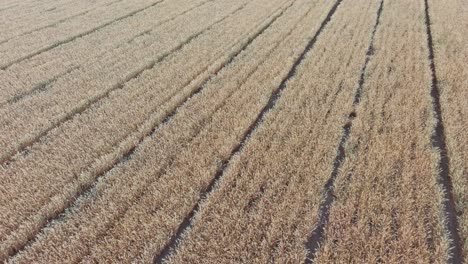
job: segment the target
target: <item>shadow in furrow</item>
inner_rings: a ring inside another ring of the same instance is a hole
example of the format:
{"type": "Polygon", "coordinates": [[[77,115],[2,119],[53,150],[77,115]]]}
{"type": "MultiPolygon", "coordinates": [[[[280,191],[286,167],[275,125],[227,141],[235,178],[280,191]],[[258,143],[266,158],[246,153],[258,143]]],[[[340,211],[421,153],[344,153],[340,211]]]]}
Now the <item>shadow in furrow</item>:
{"type": "Polygon", "coordinates": [[[257,117],[244,134],[242,139],[236,147],[231,152],[228,159],[224,161],[209,184],[205,191],[202,192],[197,202],[190,212],[188,213],[171,238],[160,253],[153,258],[153,263],[158,264],[164,262],[166,258],[170,256],[176,248],[183,233],[190,228],[191,224],[196,213],[200,208],[202,200],[207,197],[212,192],[215,187],[217,182],[220,180],[233,157],[239,153],[255,131],[257,127],[261,125],[267,113],[274,107],[282,92],[286,87],[287,82],[296,75],[297,69],[307,54],[314,46],[319,36],[332,17],[342,0],[337,0],[321,24],[319,28],[313,37],[309,42],[299,57],[295,61],[287,75],[282,81],[279,86],[270,97],[268,102],[259,113],[257,117]]]}
{"type": "Polygon", "coordinates": [[[324,199],[320,205],[319,210],[319,217],[317,226],[314,230],[311,235],[308,239],[306,243],[306,247],[308,250],[308,255],[305,261],[306,264],[313,263],[316,253],[319,248],[321,242],[322,242],[325,230],[325,227],[328,221],[330,212],[330,208],[335,198],[333,192],[334,183],[337,177],[340,168],[345,158],[345,151],[344,147],[345,145],[351,129],[352,123],[351,121],[348,121],[343,128],[343,131],[333,165],[333,169],[330,177],[324,186],[325,193],[324,194],[324,199]]]}
{"type": "Polygon", "coordinates": [[[51,78],[41,82],[33,87],[31,90],[16,95],[12,97],[5,102],[4,103],[0,103],[0,108],[8,104],[13,104],[21,101],[33,95],[45,92],[49,90],[58,79],[80,68],[79,66],[74,66],[69,69],[51,78]]]}
{"type": "MultiPolygon", "coordinates": [[[[154,26],[154,27],[158,27],[163,25],[176,19],[210,2],[216,1],[214,0],[208,0],[188,9],[169,18],[161,21],[155,25],[154,26]]],[[[153,28],[151,29],[145,30],[135,35],[129,40],[126,42],[118,44],[115,48],[116,49],[120,48],[121,47],[126,43],[130,43],[134,41],[136,39],[142,36],[147,35],[151,35],[151,32],[155,29],[153,28]]],[[[41,85],[45,82],[49,83],[51,79],[55,80],[59,78],[55,77],[50,79],[42,82],[33,87],[31,90],[21,93],[26,95],[33,94],[37,87],[41,85]]],[[[14,103],[18,102],[17,97],[16,99],[17,95],[12,97],[6,101],[8,102],[0,103],[0,108],[9,103],[14,103]]],[[[107,54],[105,53],[106,52],[102,53],[98,56],[96,56],[96,59],[103,56],[103,54],[107,54]]],[[[79,68],[76,65],[74,69],[79,68]]]]}
{"type": "Polygon", "coordinates": [[[442,118],[439,87],[434,60],[433,39],[430,25],[431,25],[428,0],[424,0],[425,10],[425,21],[427,37],[429,67],[430,65],[432,83],[431,84],[431,91],[430,93],[433,101],[434,117],[436,121],[434,130],[432,136],[432,147],[439,150],[440,156],[438,163],[439,173],[437,179],[438,184],[444,189],[443,198],[443,202],[444,214],[446,218],[445,226],[449,242],[449,256],[448,263],[463,263],[462,250],[462,241],[460,238],[458,231],[458,222],[452,190],[453,190],[450,174],[450,161],[448,155],[445,137],[445,130],[442,118]]]}
{"type": "MultiPolygon", "coordinates": [[[[156,24],[156,25],[149,29],[143,31],[135,35],[129,40],[128,39],[127,43],[131,43],[135,41],[138,38],[147,35],[151,35],[151,32],[156,29],[162,25],[174,20],[202,6],[211,2],[216,1],[214,0],[207,0],[196,5],[170,18],[164,20],[156,24]]],[[[117,47],[119,47],[123,44],[121,44],[117,47]]]]}
{"type": "Polygon", "coordinates": [[[79,34],[57,42],[45,47],[38,50],[25,56],[19,58],[0,66],[0,70],[5,70],[13,65],[36,56],[40,54],[48,51],[52,49],[73,41],[77,39],[93,33],[103,28],[120,21],[129,17],[133,16],[157,5],[165,1],[166,0],[160,0],[148,6],[139,9],[125,15],[103,24],[90,30],[83,32],[79,34]]]}
{"type": "Polygon", "coordinates": [[[117,1],[109,3],[104,6],[108,6],[106,7],[111,6],[115,4],[124,1],[122,0],[117,0],[117,1]]]}
{"type": "MultiPolygon", "coordinates": [[[[68,200],[64,208],[58,211],[54,212],[52,216],[44,220],[37,232],[35,232],[29,236],[28,240],[23,243],[19,246],[14,248],[10,248],[8,256],[12,258],[29,245],[30,245],[37,239],[37,235],[41,233],[48,223],[52,222],[58,218],[68,208],[73,204],[73,202],[91,190],[95,184],[87,184],[80,187],[80,191],[76,193],[75,198],[68,200]]],[[[172,53],[186,45],[195,38],[229,17],[230,16],[236,13],[245,7],[247,3],[241,6],[226,16],[220,19],[207,28],[197,33],[178,46],[175,50],[168,53],[159,58],[158,60],[153,62],[147,67],[137,73],[132,75],[132,79],[136,78],[143,73],[143,71],[153,68],[155,64],[161,61],[172,53]]],[[[119,159],[114,163],[108,165],[96,178],[98,179],[104,176],[109,171],[116,166],[129,160],[137,148],[144,140],[152,135],[156,131],[159,126],[155,126],[148,134],[143,137],[119,159]]],[[[160,124],[164,124],[177,113],[177,108],[190,98],[190,96],[173,110],[160,124]]],[[[201,86],[193,92],[192,95],[201,92],[203,86],[201,86]]],[[[203,83],[204,86],[209,81],[209,77],[203,83]]],[[[73,116],[82,112],[87,109],[83,109],[81,112],[72,114],[73,116]]],[[[237,56],[245,47],[233,56],[237,56]]],[[[250,44],[253,40],[252,38],[246,45],[250,44]]],[[[122,88],[124,84],[120,84],[118,88],[122,88]]],[[[231,56],[230,61],[234,60],[231,56]]],[[[219,69],[216,73],[226,66],[219,69]]],[[[51,129],[47,131],[53,130],[51,129]]]]}
{"type": "Polygon", "coordinates": [[[374,38],[380,21],[380,17],[383,10],[384,0],[381,0],[375,23],[372,31],[369,45],[366,54],[365,62],[364,62],[353,101],[353,111],[348,115],[348,120],[343,127],[342,137],[341,137],[333,164],[333,169],[329,179],[327,181],[324,186],[324,197],[319,207],[318,216],[319,217],[317,225],[307,240],[305,245],[308,250],[308,253],[304,263],[309,264],[315,261],[316,254],[324,237],[326,224],[328,223],[330,213],[330,209],[335,199],[333,192],[335,180],[336,180],[339,171],[345,159],[345,146],[351,130],[353,120],[357,115],[355,109],[360,102],[363,88],[365,81],[365,75],[367,71],[367,67],[370,60],[373,55],[374,47],[374,38]]]}
{"type": "Polygon", "coordinates": [[[161,55],[156,59],[150,62],[141,68],[129,75],[122,81],[104,92],[89,100],[84,104],[77,107],[68,113],[62,118],[58,120],[49,127],[44,130],[32,139],[19,145],[17,149],[11,151],[0,157],[0,166],[7,167],[14,160],[15,154],[25,152],[25,149],[32,146],[38,142],[44,137],[48,135],[51,131],[84,112],[92,106],[110,96],[111,93],[119,89],[123,89],[128,82],[141,76],[144,72],[152,69],[159,63],[168,57],[172,54],[177,52],[190,43],[199,36],[208,31],[215,26],[236,13],[245,7],[247,3],[246,3],[241,6],[226,16],[218,20],[206,28],[188,37],[185,41],[169,51],[161,55]]]}
{"type": "MultiPolygon", "coordinates": [[[[20,247],[15,249],[8,257],[12,258],[27,247],[36,241],[38,234],[42,233],[44,229],[48,224],[59,220],[63,215],[66,210],[72,206],[73,202],[77,200],[81,197],[83,197],[90,193],[95,186],[99,179],[103,177],[115,167],[126,162],[131,159],[136,150],[142,143],[146,139],[154,135],[162,125],[166,123],[176,115],[178,109],[194,96],[201,93],[213,75],[217,75],[221,71],[230,65],[239,54],[240,54],[259,36],[285,12],[292,4],[292,3],[286,7],[286,8],[276,15],[264,26],[257,31],[252,37],[248,38],[248,41],[240,47],[241,48],[229,57],[228,61],[223,66],[219,68],[211,75],[204,80],[202,84],[189,95],[186,99],[176,106],[174,108],[171,112],[148,133],[145,135],[119,159],[104,169],[100,174],[96,176],[96,181],[92,184],[88,184],[81,187],[79,192],[75,196],[74,198],[68,201],[64,208],[54,213],[54,215],[45,220],[43,225],[39,229],[39,231],[31,235],[31,238],[24,244],[20,247]]],[[[246,3],[234,11],[231,15],[235,13],[246,6],[246,3]]],[[[144,196],[143,192],[138,196],[144,196]]],[[[217,22],[218,23],[226,18],[226,17],[217,22]]]]}
{"type": "MultiPolygon", "coordinates": [[[[81,12],[79,13],[63,19],[59,20],[52,24],[47,25],[28,31],[22,33],[18,35],[0,41],[0,44],[3,44],[13,39],[17,38],[30,34],[37,32],[41,30],[53,27],[77,17],[84,15],[85,15],[91,11],[92,10],[86,10],[88,11],[81,12]]],[[[45,10],[48,11],[53,11],[53,9],[49,10],[45,10]]]]}

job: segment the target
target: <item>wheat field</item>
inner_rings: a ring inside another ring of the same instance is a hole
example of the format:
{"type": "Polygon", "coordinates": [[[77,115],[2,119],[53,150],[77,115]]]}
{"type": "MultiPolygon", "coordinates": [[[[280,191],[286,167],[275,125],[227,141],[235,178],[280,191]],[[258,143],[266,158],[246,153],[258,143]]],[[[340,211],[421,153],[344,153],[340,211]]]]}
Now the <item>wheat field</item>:
{"type": "Polygon", "coordinates": [[[468,33],[468,2],[462,0],[145,0],[0,0],[0,263],[445,263],[468,263],[468,33]]]}

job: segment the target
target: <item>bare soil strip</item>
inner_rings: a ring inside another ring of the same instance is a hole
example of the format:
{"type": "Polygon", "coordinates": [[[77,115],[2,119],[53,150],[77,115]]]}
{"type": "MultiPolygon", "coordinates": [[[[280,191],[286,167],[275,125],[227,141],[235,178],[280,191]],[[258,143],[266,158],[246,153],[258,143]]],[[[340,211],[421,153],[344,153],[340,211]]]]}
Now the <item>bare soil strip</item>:
{"type": "Polygon", "coordinates": [[[333,205],[329,210],[329,221],[324,228],[323,243],[317,251],[314,261],[318,263],[334,263],[342,260],[359,263],[379,262],[386,263],[442,263],[448,260],[449,244],[445,226],[445,219],[441,210],[444,197],[443,190],[438,183],[438,169],[439,153],[433,149],[431,142],[433,130],[437,122],[433,114],[432,98],[429,91],[432,81],[428,53],[426,25],[424,19],[424,1],[410,2],[398,1],[385,1],[374,41],[374,52],[368,63],[360,99],[353,116],[352,126],[344,146],[344,159],[333,186],[333,205]]]}
{"type": "Polygon", "coordinates": [[[353,99],[353,111],[348,115],[348,119],[343,127],[343,133],[338,145],[337,153],[333,162],[333,170],[329,178],[324,187],[324,198],[319,208],[318,216],[319,216],[318,224],[307,240],[306,245],[308,253],[305,263],[313,263],[317,252],[323,240],[325,227],[329,219],[330,209],[333,204],[335,198],[333,193],[334,185],[340,169],[345,158],[345,148],[352,125],[353,120],[356,116],[356,107],[359,105],[367,71],[368,64],[373,54],[375,34],[379,25],[380,19],[384,4],[384,0],[382,0],[378,9],[375,23],[372,31],[368,48],[366,53],[366,57],[361,72],[357,89],[353,99]]]}

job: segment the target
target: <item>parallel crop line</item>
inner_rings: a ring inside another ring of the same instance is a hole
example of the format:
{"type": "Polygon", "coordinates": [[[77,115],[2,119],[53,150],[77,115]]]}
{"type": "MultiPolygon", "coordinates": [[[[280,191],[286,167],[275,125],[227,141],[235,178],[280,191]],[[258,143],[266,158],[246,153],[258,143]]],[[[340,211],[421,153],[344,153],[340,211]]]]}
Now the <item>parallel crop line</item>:
{"type": "Polygon", "coordinates": [[[0,103],[0,108],[8,104],[13,104],[23,100],[35,94],[37,94],[48,90],[48,87],[52,86],[58,79],[80,68],[80,66],[75,66],[71,68],[48,79],[37,84],[30,90],[29,91],[18,94],[10,98],[6,101],[2,103],[0,103]]]}
{"type": "MultiPolygon", "coordinates": [[[[141,139],[137,145],[129,150],[123,157],[113,164],[97,177],[96,183],[105,177],[107,173],[111,171],[115,167],[128,161],[133,158],[133,154],[136,150],[136,148],[146,140],[154,136],[157,131],[174,117],[180,107],[186,104],[192,97],[201,92],[201,90],[198,90],[190,96],[158,125],[153,128],[143,139],[141,139]]],[[[292,6],[293,2],[292,2],[277,15],[273,16],[272,20],[258,31],[254,37],[250,38],[247,43],[218,70],[212,75],[216,75],[234,61],[247,47],[249,45],[259,36],[278,18],[288,9],[292,6]]],[[[265,60],[264,59],[250,72],[238,86],[242,86],[254,74],[258,68],[265,60]]],[[[85,193],[82,194],[75,200],[78,201],[82,198],[91,196],[97,186],[95,185],[88,188],[85,193]]],[[[136,204],[147,194],[147,190],[141,190],[137,196],[132,199],[132,204],[136,204]]],[[[215,108],[213,114],[218,112],[224,104],[234,93],[230,93],[223,101],[223,103],[215,108]]],[[[171,166],[173,161],[174,155],[168,158],[170,161],[160,169],[162,171],[171,166]]],[[[202,131],[198,128],[187,143],[188,144],[202,131]]],[[[212,78],[209,78],[198,87],[203,90],[208,82],[212,78]]],[[[283,41],[279,41],[270,51],[265,58],[275,49],[283,41]]],[[[123,214],[119,214],[115,219],[117,221],[123,217],[123,214]]],[[[146,184],[149,186],[158,178],[155,178],[146,184]]],[[[207,123],[208,118],[199,122],[202,123],[207,123]]],[[[128,210],[126,209],[124,213],[128,210]]]]}
{"type": "MultiPolygon", "coordinates": [[[[114,90],[123,88],[125,84],[132,79],[136,78],[141,75],[144,71],[152,69],[157,63],[161,61],[167,57],[172,53],[180,49],[189,43],[198,36],[205,32],[215,25],[220,23],[231,15],[237,12],[247,5],[245,4],[238,8],[228,15],[220,19],[208,27],[201,31],[193,35],[173,50],[163,55],[158,59],[150,63],[145,67],[141,70],[131,75],[131,78],[127,79],[124,83],[117,85],[114,90]]],[[[40,231],[33,234],[29,240],[24,243],[19,247],[14,249],[10,249],[9,256],[11,258],[17,254],[27,246],[30,245],[40,232],[48,223],[55,218],[51,216],[50,220],[44,221],[40,231]]],[[[59,125],[69,120],[75,116],[83,112],[93,104],[102,99],[110,94],[111,90],[109,90],[105,95],[94,101],[87,103],[83,106],[79,108],[78,112],[74,112],[70,115],[68,115],[66,119],[59,123],[59,125]]],[[[38,137],[33,143],[33,144],[39,141],[43,137],[45,136],[56,127],[51,127],[53,128],[48,129],[38,137]]],[[[130,155],[135,150],[136,146],[129,150],[129,154],[123,156],[121,161],[125,161],[128,155],[130,155]]],[[[63,212],[55,212],[55,217],[61,214],[63,212]]],[[[86,191],[84,189],[78,196],[79,196],[86,191]]],[[[2,162],[8,162],[8,160],[2,162]]]]}
{"type": "Polygon", "coordinates": [[[183,233],[187,231],[190,228],[196,213],[199,209],[203,200],[210,195],[217,183],[223,176],[225,171],[233,157],[239,154],[243,150],[243,146],[246,144],[257,128],[261,125],[269,111],[274,107],[282,92],[286,87],[287,82],[296,75],[298,68],[308,52],[312,49],[318,38],[330,20],[340,4],[343,0],[337,0],[330,10],[312,39],[309,42],[301,54],[296,60],[287,75],[282,81],[279,86],[270,97],[267,103],[260,112],[257,117],[247,130],[239,143],[231,152],[228,158],[222,164],[212,180],[209,184],[206,190],[201,193],[196,204],[185,218],[164,248],[154,259],[155,264],[163,263],[168,256],[170,256],[175,249],[183,233]]]}
{"type": "Polygon", "coordinates": [[[43,26],[20,34],[12,37],[10,37],[1,41],[0,40],[0,44],[3,44],[15,38],[21,37],[41,30],[44,29],[56,26],[57,25],[79,16],[84,15],[90,12],[92,10],[86,10],[88,11],[81,12],[77,14],[71,16],[57,21],[55,23],[43,26]]]}
{"type": "Polygon", "coordinates": [[[429,65],[431,72],[431,92],[430,92],[433,102],[435,125],[432,135],[432,147],[438,150],[440,157],[438,164],[439,170],[437,180],[438,184],[443,188],[443,200],[444,216],[446,217],[445,226],[449,242],[449,256],[448,263],[463,263],[462,249],[463,247],[458,231],[458,222],[452,190],[453,190],[450,174],[450,161],[447,152],[447,147],[445,137],[445,130],[442,118],[439,87],[434,60],[433,39],[430,25],[431,25],[428,0],[424,0],[425,12],[425,23],[426,27],[429,65]]]}
{"type": "MultiPolygon", "coordinates": [[[[27,31],[15,36],[0,41],[0,45],[1,44],[5,43],[12,39],[26,35],[48,28],[53,27],[72,19],[86,14],[100,7],[96,7],[93,9],[91,9],[84,11],[78,13],[61,19],[54,22],[54,23],[39,27],[39,28],[34,29],[27,31]]],[[[106,6],[122,1],[123,0],[119,0],[112,2],[105,5],[106,6]]],[[[56,8],[49,10],[45,10],[47,11],[51,11],[55,9],[56,8]]]]}
{"type": "MultiPolygon", "coordinates": [[[[92,184],[87,186],[83,186],[73,199],[70,200],[63,210],[54,213],[54,215],[48,218],[38,232],[37,232],[23,245],[9,256],[10,259],[13,258],[29,245],[33,244],[37,240],[38,234],[42,233],[43,231],[49,224],[58,220],[63,213],[73,205],[73,201],[77,201],[81,198],[89,196],[89,195],[96,186],[96,183],[115,167],[126,162],[131,159],[134,152],[146,139],[152,137],[158,130],[158,128],[165,124],[177,114],[177,110],[194,96],[202,92],[206,85],[211,80],[211,76],[207,77],[201,85],[196,89],[183,101],[179,104],[158,124],[142,137],[139,140],[135,145],[122,155],[122,157],[115,162],[109,165],[101,174],[96,177],[96,181],[92,184]]],[[[225,68],[229,66],[239,54],[243,51],[275,21],[284,13],[284,11],[292,5],[292,2],[289,6],[277,15],[266,25],[259,30],[254,36],[249,38],[247,42],[237,51],[231,56],[225,64],[214,72],[213,75],[216,75],[225,68]]],[[[247,5],[245,4],[239,8],[230,14],[230,16],[247,5]]],[[[229,16],[228,16],[218,21],[220,22],[229,16]]]]}
{"type": "Polygon", "coordinates": [[[160,62],[167,58],[167,57],[181,49],[192,41],[197,37],[210,29],[215,25],[220,23],[227,18],[242,9],[246,4],[238,8],[228,15],[215,22],[206,28],[192,35],[173,49],[161,55],[136,71],[130,74],[121,82],[113,86],[109,89],[100,94],[97,95],[69,112],[63,117],[56,121],[50,126],[29,141],[21,143],[16,150],[11,151],[0,157],[0,166],[7,167],[14,159],[15,154],[23,152],[27,148],[32,146],[38,142],[44,137],[48,135],[51,131],[60,126],[64,123],[72,119],[76,116],[82,113],[95,104],[109,96],[115,90],[123,89],[128,82],[139,77],[144,72],[152,69],[160,62]]]}
{"type": "Polygon", "coordinates": [[[124,1],[122,0],[117,0],[117,1],[106,4],[105,6],[110,6],[116,3],[124,1]]]}
{"type": "MultiPolygon", "coordinates": [[[[22,5],[21,12],[20,11],[21,16],[15,16],[15,19],[22,19],[26,17],[31,17],[32,15],[36,15],[45,12],[47,7],[51,6],[52,1],[46,2],[48,1],[28,1],[22,1],[22,5]]],[[[68,1],[63,1],[54,6],[54,8],[61,7],[63,7],[74,1],[72,1],[66,0],[68,1]]],[[[16,5],[12,7],[18,7],[21,5],[17,4],[16,5]]],[[[6,15],[10,15],[12,14],[8,14],[6,15]]],[[[19,14],[18,12],[16,15],[19,14]]]]}
{"type": "Polygon", "coordinates": [[[305,245],[308,250],[308,254],[305,263],[308,264],[315,262],[316,253],[319,248],[324,236],[325,227],[328,221],[330,213],[330,209],[334,201],[334,197],[333,193],[334,185],[336,179],[339,171],[345,159],[345,147],[351,128],[353,119],[356,117],[356,108],[360,102],[361,95],[365,80],[365,76],[368,64],[373,54],[374,46],[374,38],[380,21],[380,17],[383,10],[384,0],[381,0],[377,15],[376,21],[374,25],[366,55],[365,61],[362,67],[357,89],[353,101],[353,111],[348,115],[348,120],[343,127],[343,131],[341,139],[340,139],[337,151],[333,164],[333,169],[330,177],[324,186],[323,200],[319,207],[318,217],[319,217],[317,226],[308,238],[305,245]]]}
{"type": "MultiPolygon", "coordinates": [[[[161,26],[169,22],[173,21],[179,17],[184,15],[191,11],[204,5],[215,0],[206,0],[208,1],[201,2],[201,3],[171,17],[161,21],[160,22],[155,24],[154,27],[156,27],[161,26]]],[[[94,56],[94,60],[92,61],[98,61],[103,57],[109,53],[107,52],[112,52],[117,49],[124,45],[126,43],[123,43],[119,44],[110,51],[105,51],[100,53],[99,55],[95,54],[94,56]]],[[[14,96],[11,98],[7,99],[7,101],[2,103],[0,103],[0,108],[7,104],[8,103],[16,103],[15,97],[17,97],[18,96],[14,96]]],[[[150,29],[139,33],[131,38],[128,42],[132,41],[139,36],[145,34],[149,33],[154,29],[150,29]]],[[[28,96],[34,93],[34,91],[37,85],[30,90],[21,93],[21,96],[28,96]]],[[[87,63],[91,63],[88,59],[87,63]]],[[[0,164],[2,163],[0,157],[0,164]]]]}
{"type": "MultiPolygon", "coordinates": [[[[166,23],[174,20],[179,17],[184,15],[189,12],[210,2],[216,1],[214,0],[206,0],[208,1],[201,2],[201,3],[186,10],[172,17],[162,21],[159,23],[155,25],[155,27],[158,26],[162,25],[166,23]]],[[[142,31],[133,37],[132,39],[128,40],[128,43],[130,43],[134,41],[137,38],[143,35],[150,34],[154,29],[155,28],[150,28],[152,29],[142,31]]],[[[121,45],[117,46],[120,47],[121,45]]]]}
{"type": "Polygon", "coordinates": [[[73,41],[77,39],[93,33],[105,27],[137,14],[145,10],[153,7],[165,1],[166,0],[158,0],[152,4],[143,8],[141,8],[125,15],[103,24],[99,26],[89,30],[68,38],[64,40],[59,41],[48,46],[40,49],[34,52],[24,56],[0,66],[0,70],[5,70],[17,63],[31,58],[48,51],[52,49],[62,45],[73,41]]]}

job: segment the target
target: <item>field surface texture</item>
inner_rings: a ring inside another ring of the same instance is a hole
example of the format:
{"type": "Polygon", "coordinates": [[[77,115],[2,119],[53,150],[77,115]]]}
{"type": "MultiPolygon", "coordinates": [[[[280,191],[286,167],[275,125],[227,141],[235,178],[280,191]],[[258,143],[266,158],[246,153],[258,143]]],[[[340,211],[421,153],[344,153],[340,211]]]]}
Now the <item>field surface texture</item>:
{"type": "Polygon", "coordinates": [[[468,263],[468,1],[462,0],[177,0],[0,0],[0,263],[444,263],[468,263]]]}

